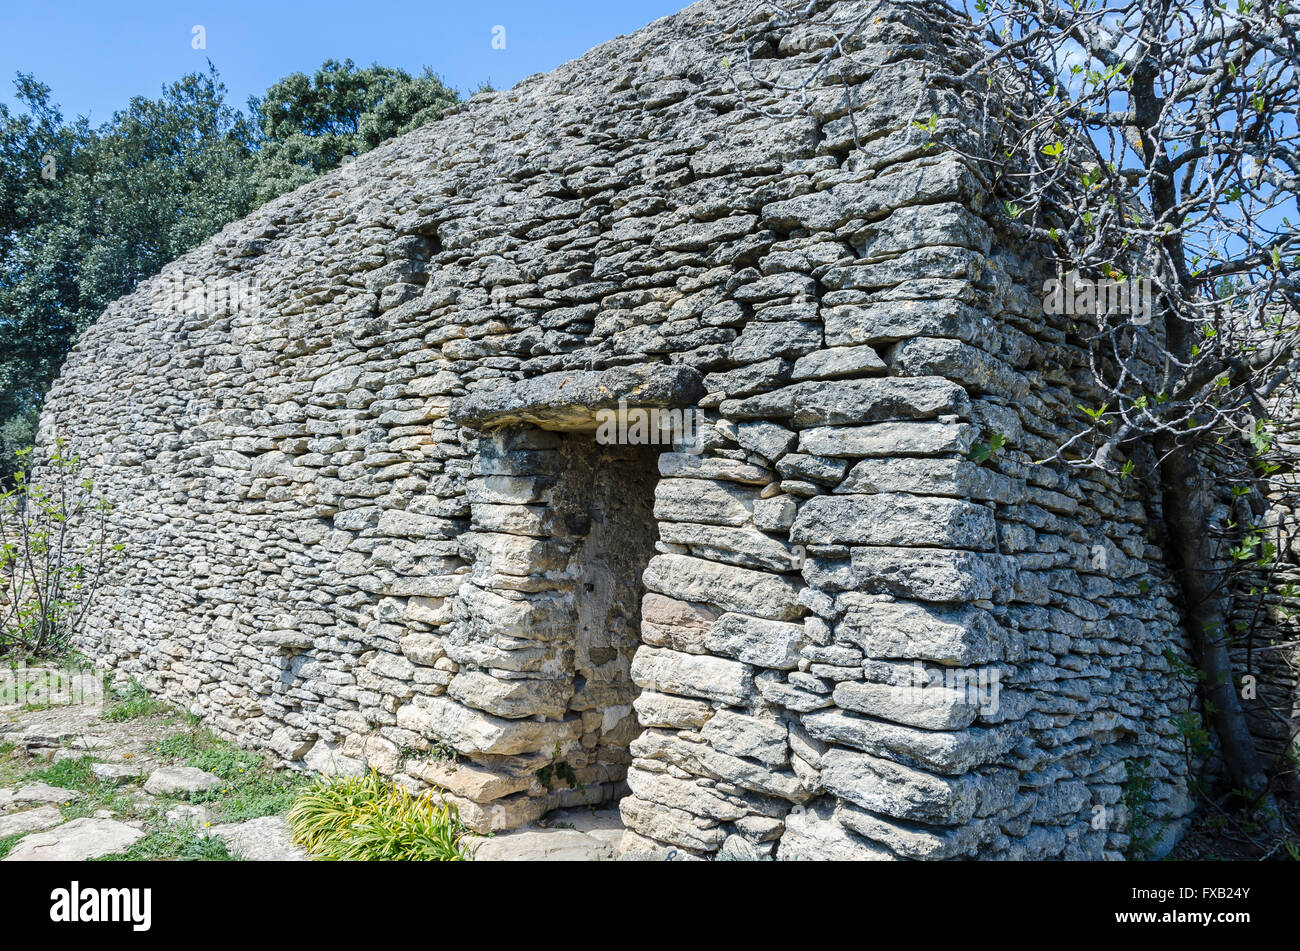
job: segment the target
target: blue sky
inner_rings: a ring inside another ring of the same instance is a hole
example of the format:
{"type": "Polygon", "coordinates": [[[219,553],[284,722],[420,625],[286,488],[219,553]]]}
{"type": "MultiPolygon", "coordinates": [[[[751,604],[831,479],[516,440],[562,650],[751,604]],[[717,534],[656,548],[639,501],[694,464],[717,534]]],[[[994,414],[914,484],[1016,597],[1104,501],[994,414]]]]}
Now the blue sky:
{"type": "Polygon", "coordinates": [[[451,85],[465,91],[488,79],[499,89],[578,56],[593,46],[683,8],[690,0],[473,0],[462,2],[394,0],[228,0],[216,4],[173,0],[0,0],[0,99],[12,105],[14,72],[30,72],[51,88],[66,117],[86,114],[97,126],[135,95],[157,96],[161,87],[188,72],[204,70],[208,58],[218,67],[233,105],[243,108],[250,93],[260,95],[273,82],[294,71],[310,72],[326,58],[351,58],[361,66],[376,62],[417,72],[428,64],[451,85]],[[193,26],[205,27],[206,50],[192,48],[193,26]],[[505,50],[492,49],[493,27],[505,27],[505,50]]]}

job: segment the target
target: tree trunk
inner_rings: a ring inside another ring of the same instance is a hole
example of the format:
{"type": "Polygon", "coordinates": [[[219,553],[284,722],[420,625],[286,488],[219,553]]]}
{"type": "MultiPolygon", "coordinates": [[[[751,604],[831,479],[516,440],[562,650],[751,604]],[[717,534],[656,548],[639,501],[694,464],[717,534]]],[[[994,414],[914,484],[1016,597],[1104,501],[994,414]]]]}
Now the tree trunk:
{"type": "Polygon", "coordinates": [[[1177,445],[1172,436],[1159,440],[1164,516],[1184,600],[1183,615],[1197,665],[1204,676],[1200,686],[1206,717],[1218,737],[1225,764],[1234,785],[1261,811],[1262,823],[1272,834],[1284,832],[1280,809],[1269,790],[1269,779],[1255,747],[1233,678],[1228,644],[1231,601],[1221,557],[1212,534],[1212,483],[1195,445],[1177,445]]]}

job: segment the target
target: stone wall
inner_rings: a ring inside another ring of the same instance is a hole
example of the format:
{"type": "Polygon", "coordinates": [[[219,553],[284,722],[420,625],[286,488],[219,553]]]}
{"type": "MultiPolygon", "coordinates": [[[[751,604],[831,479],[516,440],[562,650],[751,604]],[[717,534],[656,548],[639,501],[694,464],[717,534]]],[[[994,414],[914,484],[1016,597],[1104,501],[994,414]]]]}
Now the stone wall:
{"type": "Polygon", "coordinates": [[[82,650],[192,710],[217,731],[311,769],[350,771],[370,765],[409,784],[443,786],[477,830],[512,828],[558,806],[617,799],[629,829],[624,846],[812,858],[1116,857],[1131,846],[1120,802],[1134,768],[1151,780],[1144,827],[1172,831],[1187,807],[1182,743],[1168,724],[1189,702],[1163,653],[1186,657],[1158,544],[1159,508],[1148,487],[1035,463],[1077,427],[1090,373],[1070,319],[1043,314],[1039,257],[1006,234],[979,178],[951,154],[918,142],[913,116],[965,121],[960,90],[923,91],[924,64],[966,58],[961,23],[934,32],[909,4],[827,4],[808,26],[770,31],[745,2],[702,2],[385,145],[237,222],[111,307],[78,343],[46,404],[41,438],[67,437],[117,504],[112,519],[129,552],[106,586],[82,650]],[[867,13],[849,110],[838,79],[811,87],[811,112],[721,65],[746,35],[758,70],[808,71],[829,44],[824,23],[867,13]],[[597,417],[618,405],[700,413],[697,445],[608,446],[596,441],[597,417]],[[981,464],[970,450],[996,432],[1007,444],[981,464]]]}
{"type": "MultiPolygon", "coordinates": [[[[1240,574],[1235,583],[1236,611],[1231,623],[1233,669],[1242,681],[1243,707],[1259,750],[1269,772],[1279,778],[1278,786],[1300,799],[1300,657],[1300,507],[1300,473],[1287,466],[1271,474],[1271,489],[1266,499],[1255,493],[1236,496],[1225,486],[1217,525],[1258,525],[1264,529],[1264,546],[1257,551],[1264,563],[1240,574]]],[[[1276,437],[1286,453],[1300,453],[1300,393],[1293,384],[1276,390],[1267,408],[1271,419],[1284,421],[1276,437]]]]}

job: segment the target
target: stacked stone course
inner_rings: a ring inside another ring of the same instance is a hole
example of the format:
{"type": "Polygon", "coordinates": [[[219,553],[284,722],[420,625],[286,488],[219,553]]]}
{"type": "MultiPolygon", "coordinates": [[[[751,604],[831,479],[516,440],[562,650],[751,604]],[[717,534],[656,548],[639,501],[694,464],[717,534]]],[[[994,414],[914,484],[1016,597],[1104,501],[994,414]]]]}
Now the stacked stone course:
{"type": "Polygon", "coordinates": [[[1076,430],[1089,397],[1086,351],[1070,319],[1043,313],[1040,258],[1007,232],[975,171],[915,135],[915,114],[965,122],[961,91],[923,89],[926,64],[968,57],[960,23],[935,31],[909,3],[825,3],[804,28],[769,31],[745,2],[700,3],[387,144],[237,222],[111,307],[78,343],[46,403],[41,438],[64,434],[116,504],[111,523],[129,551],[100,596],[83,651],[197,713],[212,729],[301,767],[344,772],[373,767],[410,785],[444,788],[477,830],[514,828],[561,806],[617,800],[628,828],[624,847],[812,859],[1121,857],[1131,845],[1120,804],[1134,763],[1151,782],[1146,820],[1172,833],[1188,808],[1183,744],[1169,724],[1189,702],[1164,653],[1187,657],[1158,543],[1159,505],[1144,485],[1035,463],[1076,430]],[[738,95],[719,62],[744,33],[759,67],[807,73],[829,44],[826,23],[867,13],[851,113],[838,80],[811,87],[811,112],[744,80],[738,95]],[[699,412],[699,445],[602,446],[594,437],[600,412],[620,406],[699,412]],[[258,286],[256,308],[158,303],[158,283],[258,286]],[[997,686],[982,702],[954,683],[910,693],[918,667],[997,686]],[[980,464],[970,450],[996,432],[1007,445],[980,464]]]}

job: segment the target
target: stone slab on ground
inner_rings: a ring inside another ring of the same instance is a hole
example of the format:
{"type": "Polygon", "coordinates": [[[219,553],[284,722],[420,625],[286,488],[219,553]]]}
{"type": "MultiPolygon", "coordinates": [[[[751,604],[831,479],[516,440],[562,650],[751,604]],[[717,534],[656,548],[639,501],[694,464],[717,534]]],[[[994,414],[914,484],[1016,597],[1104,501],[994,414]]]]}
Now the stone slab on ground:
{"type": "Polygon", "coordinates": [[[209,833],[223,839],[232,855],[248,861],[310,861],[310,855],[302,848],[292,843],[292,836],[286,820],[280,816],[269,816],[234,824],[213,827],[209,833]]]}
{"type": "Polygon", "coordinates": [[[179,804],[166,810],[165,817],[169,823],[184,824],[197,827],[204,827],[208,820],[208,811],[205,806],[194,804],[179,804]]]}
{"type": "Polygon", "coordinates": [[[33,833],[20,840],[4,861],[83,861],[123,851],[144,836],[144,832],[112,819],[100,818],[82,818],[64,824],[47,831],[33,833]]]}
{"type": "Polygon", "coordinates": [[[32,809],[0,815],[0,838],[44,830],[63,823],[63,816],[56,806],[46,805],[32,809]]]}
{"type": "Polygon", "coordinates": [[[99,719],[103,708],[95,704],[73,704],[52,707],[48,709],[23,713],[21,723],[6,733],[6,741],[30,752],[38,749],[61,748],[66,744],[80,740],[84,745],[91,737],[109,732],[106,728],[112,725],[99,719]]]}
{"type": "Polygon", "coordinates": [[[0,811],[27,805],[49,804],[54,805],[71,802],[80,795],[75,791],[50,785],[42,782],[38,782],[11,789],[0,789],[0,811]]]}
{"type": "Polygon", "coordinates": [[[616,805],[597,809],[580,809],[556,811],[548,815],[539,825],[550,830],[569,828],[586,834],[603,842],[612,844],[616,851],[626,827],[616,805]]]}
{"type": "Polygon", "coordinates": [[[474,839],[467,844],[475,861],[608,861],[616,858],[623,833],[623,825],[617,809],[579,810],[552,813],[545,818],[545,826],[534,825],[513,832],[501,833],[489,838],[474,839]]]}
{"type": "Polygon", "coordinates": [[[187,795],[207,791],[222,784],[223,780],[216,775],[194,767],[182,766],[167,766],[155,769],[150,775],[143,788],[145,792],[154,795],[176,794],[187,795]]]}
{"type": "Polygon", "coordinates": [[[107,782],[120,785],[138,779],[143,773],[141,766],[111,763],[96,762],[91,765],[92,773],[102,782],[107,782]]]}
{"type": "Polygon", "coordinates": [[[152,755],[162,737],[172,729],[168,721],[161,718],[130,719],[123,721],[103,719],[105,706],[97,701],[64,705],[33,711],[14,710],[0,715],[0,730],[6,743],[11,743],[21,751],[36,758],[75,759],[89,754],[99,761],[132,765],[144,774],[154,762],[152,755]]]}
{"type": "Polygon", "coordinates": [[[502,834],[471,844],[471,850],[475,861],[593,861],[614,859],[614,851],[606,844],[584,833],[571,830],[525,830],[502,834]]]}

